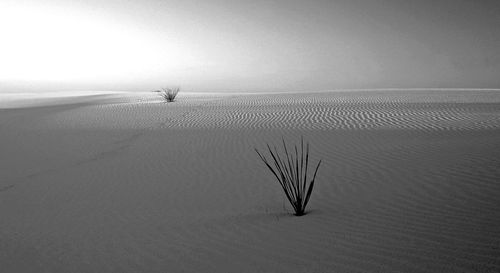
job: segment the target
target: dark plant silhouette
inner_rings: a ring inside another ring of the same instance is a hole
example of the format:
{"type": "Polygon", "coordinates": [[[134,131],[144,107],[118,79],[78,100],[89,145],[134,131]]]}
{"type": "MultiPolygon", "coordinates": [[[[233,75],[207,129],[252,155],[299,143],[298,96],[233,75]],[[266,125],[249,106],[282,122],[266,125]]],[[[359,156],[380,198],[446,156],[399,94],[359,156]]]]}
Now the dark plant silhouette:
{"type": "Polygon", "coordinates": [[[275,176],[282,188],[286,196],[293,208],[296,216],[301,216],[305,214],[305,209],[310,198],[313,189],[316,176],[321,160],[318,162],[311,180],[307,183],[308,177],[309,151],[309,145],[307,142],[305,149],[303,138],[301,138],[300,147],[295,145],[294,150],[289,151],[285,142],[282,138],[283,146],[283,151],[279,152],[276,146],[272,148],[268,143],[267,146],[270,157],[270,161],[255,148],[255,150],[261,159],[275,176]]]}
{"type": "Polygon", "coordinates": [[[176,87],[172,88],[162,88],[161,90],[157,90],[165,101],[168,102],[172,102],[176,99],[175,98],[180,90],[180,88],[179,87],[176,87]]]}

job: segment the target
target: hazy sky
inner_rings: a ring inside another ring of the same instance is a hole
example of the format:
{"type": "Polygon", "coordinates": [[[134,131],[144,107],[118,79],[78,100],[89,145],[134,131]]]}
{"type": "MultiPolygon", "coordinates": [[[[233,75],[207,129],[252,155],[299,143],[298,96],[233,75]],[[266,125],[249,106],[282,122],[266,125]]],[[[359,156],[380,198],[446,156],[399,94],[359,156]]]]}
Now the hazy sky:
{"type": "Polygon", "coordinates": [[[249,91],[320,90],[346,88],[454,87],[465,88],[500,88],[500,0],[337,0],[323,1],[309,0],[249,1],[227,0],[55,0],[25,1],[21,0],[0,0],[0,92],[30,90],[151,90],[167,85],[181,85],[185,90],[200,91],[249,91]]]}

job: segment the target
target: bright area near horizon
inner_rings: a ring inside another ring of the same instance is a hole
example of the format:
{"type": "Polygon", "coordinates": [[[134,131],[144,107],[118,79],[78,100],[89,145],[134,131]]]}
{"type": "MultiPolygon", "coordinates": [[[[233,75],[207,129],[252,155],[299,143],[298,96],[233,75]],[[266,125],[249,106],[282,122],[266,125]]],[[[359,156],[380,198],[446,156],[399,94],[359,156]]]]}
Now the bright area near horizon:
{"type": "Polygon", "coordinates": [[[428,87],[499,88],[500,51],[498,47],[500,20],[500,4],[496,1],[409,1],[384,0],[362,1],[337,0],[333,1],[161,1],[157,0],[135,1],[112,0],[108,1],[19,1],[7,0],[0,3],[0,31],[2,38],[0,49],[0,92],[31,92],[69,90],[111,90],[146,91],[166,85],[180,85],[185,89],[193,91],[284,91],[319,90],[343,88],[428,87]]]}

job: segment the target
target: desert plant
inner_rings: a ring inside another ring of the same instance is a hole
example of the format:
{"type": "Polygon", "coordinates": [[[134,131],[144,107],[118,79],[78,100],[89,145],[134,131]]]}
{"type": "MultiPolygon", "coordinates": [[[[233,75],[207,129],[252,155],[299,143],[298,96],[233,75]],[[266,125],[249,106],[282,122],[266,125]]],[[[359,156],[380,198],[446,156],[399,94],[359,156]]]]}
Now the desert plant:
{"type": "Polygon", "coordinates": [[[272,162],[269,160],[255,148],[255,150],[261,159],[275,176],[282,188],[286,196],[293,208],[296,216],[301,216],[305,214],[305,209],[310,198],[313,189],[316,176],[321,160],[318,162],[311,180],[308,184],[307,182],[309,159],[309,143],[307,143],[304,150],[304,141],[302,137],[299,148],[296,144],[293,153],[293,149],[290,154],[285,141],[282,137],[283,147],[283,151],[279,152],[276,146],[272,147],[267,143],[267,148],[272,162]]]}
{"type": "Polygon", "coordinates": [[[168,102],[172,102],[176,99],[175,98],[180,90],[180,88],[178,87],[175,87],[171,88],[162,88],[161,90],[157,90],[165,101],[168,102]]]}

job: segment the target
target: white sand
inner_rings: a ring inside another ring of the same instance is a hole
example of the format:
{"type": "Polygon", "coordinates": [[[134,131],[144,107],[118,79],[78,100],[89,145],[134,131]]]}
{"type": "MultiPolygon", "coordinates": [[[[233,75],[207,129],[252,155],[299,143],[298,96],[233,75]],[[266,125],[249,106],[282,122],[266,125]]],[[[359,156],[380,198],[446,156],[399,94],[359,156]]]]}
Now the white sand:
{"type": "Polygon", "coordinates": [[[0,109],[0,272],[500,272],[500,91],[382,91],[368,92],[327,92],[306,94],[216,95],[208,96],[179,94],[177,103],[164,104],[155,93],[98,95],[45,101],[41,104],[10,104],[9,109],[0,109]],[[282,136],[293,142],[302,135],[312,144],[312,161],[323,159],[307,215],[294,217],[279,187],[254,151],[254,147],[264,148],[266,142],[278,143],[282,136]]]}

